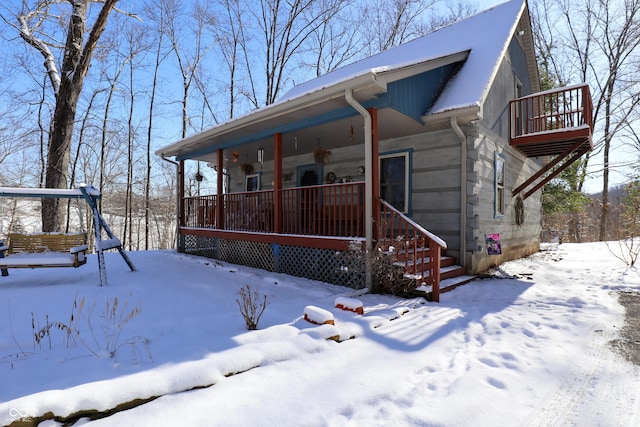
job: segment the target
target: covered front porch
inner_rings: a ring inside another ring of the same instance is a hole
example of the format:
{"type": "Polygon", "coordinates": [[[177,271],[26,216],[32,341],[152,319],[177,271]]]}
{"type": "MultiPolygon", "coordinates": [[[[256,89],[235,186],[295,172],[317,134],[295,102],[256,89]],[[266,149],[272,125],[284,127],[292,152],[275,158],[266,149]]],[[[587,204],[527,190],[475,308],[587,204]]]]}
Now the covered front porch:
{"type": "Polygon", "coordinates": [[[367,253],[366,199],[365,182],[314,185],[276,190],[260,190],[202,196],[183,197],[180,206],[180,246],[183,251],[267,270],[312,278],[358,289],[367,287],[367,264],[375,271],[377,263],[375,257],[389,257],[400,278],[405,277],[419,282],[435,301],[439,299],[441,267],[454,264],[453,258],[443,256],[446,243],[404,215],[390,204],[378,198],[375,204],[372,237],[375,242],[374,250],[367,253]]]}

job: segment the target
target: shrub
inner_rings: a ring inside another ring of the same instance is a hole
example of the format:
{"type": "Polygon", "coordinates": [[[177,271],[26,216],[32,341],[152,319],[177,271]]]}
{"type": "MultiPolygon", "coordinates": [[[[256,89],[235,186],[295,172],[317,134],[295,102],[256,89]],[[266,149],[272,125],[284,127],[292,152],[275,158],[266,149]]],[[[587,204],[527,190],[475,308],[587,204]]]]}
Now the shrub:
{"type": "Polygon", "coordinates": [[[104,357],[115,358],[122,348],[127,347],[132,350],[134,363],[142,358],[140,345],[146,350],[149,359],[153,358],[149,350],[150,339],[138,336],[123,338],[122,334],[127,324],[141,312],[139,305],[129,310],[127,302],[121,303],[117,296],[105,302],[104,311],[100,312],[97,317],[101,319],[96,322],[94,316],[95,302],[83,313],[85,305],[85,298],[78,300],[77,295],[74,299],[70,316],[68,323],[50,320],[48,315],[44,315],[46,320],[44,326],[40,326],[40,322],[32,312],[31,321],[34,343],[34,347],[42,348],[43,341],[48,344],[49,350],[53,347],[51,338],[52,332],[58,331],[64,335],[66,348],[75,347],[78,341],[96,357],[104,357]],[[84,328],[82,334],[79,320],[84,316],[89,333],[84,328]]]}
{"type": "Polygon", "coordinates": [[[252,289],[250,285],[247,284],[237,291],[238,298],[236,298],[236,302],[245,321],[248,330],[256,330],[261,317],[265,310],[269,302],[266,294],[260,296],[256,290],[252,289]]]}
{"type": "MultiPolygon", "coordinates": [[[[392,246],[383,247],[378,245],[372,257],[372,267],[375,287],[379,293],[388,294],[405,297],[411,296],[417,285],[415,280],[405,276],[403,266],[397,263],[397,249],[392,246]]],[[[401,239],[397,239],[398,247],[402,244],[401,239]]]]}

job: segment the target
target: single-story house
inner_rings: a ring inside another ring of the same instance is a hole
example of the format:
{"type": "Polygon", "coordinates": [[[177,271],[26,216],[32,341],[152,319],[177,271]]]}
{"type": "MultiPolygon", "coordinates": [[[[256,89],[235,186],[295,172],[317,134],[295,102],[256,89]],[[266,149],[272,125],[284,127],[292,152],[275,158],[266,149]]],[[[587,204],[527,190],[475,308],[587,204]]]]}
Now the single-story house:
{"type": "Polygon", "coordinates": [[[427,287],[436,301],[440,292],[458,284],[456,276],[476,274],[510,259],[526,256],[539,250],[541,230],[541,186],[592,148],[592,100],[586,84],[541,92],[527,0],[512,0],[437,30],[429,34],[295,86],[277,102],[159,149],[157,153],[167,159],[174,158],[178,166],[178,250],[268,270],[316,279],[355,288],[375,288],[380,278],[376,261],[381,257],[392,257],[392,265],[405,269],[402,276],[427,287]],[[200,162],[217,170],[216,195],[185,195],[185,162],[200,162]]]}

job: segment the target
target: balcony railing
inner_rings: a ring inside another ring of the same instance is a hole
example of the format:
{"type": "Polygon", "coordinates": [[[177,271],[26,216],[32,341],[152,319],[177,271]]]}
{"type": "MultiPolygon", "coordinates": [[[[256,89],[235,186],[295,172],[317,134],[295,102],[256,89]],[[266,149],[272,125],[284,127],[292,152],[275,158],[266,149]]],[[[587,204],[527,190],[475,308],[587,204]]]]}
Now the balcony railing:
{"type": "Polygon", "coordinates": [[[591,144],[591,136],[593,129],[593,106],[588,84],[582,84],[574,86],[537,93],[511,101],[510,105],[511,127],[511,145],[519,149],[529,156],[555,155],[564,153],[567,149],[581,143],[591,144]]]}
{"type": "Polygon", "coordinates": [[[364,237],[364,182],[349,183],[290,188],[281,190],[280,229],[276,229],[275,217],[277,214],[274,203],[274,190],[233,193],[183,198],[184,226],[234,231],[349,237],[364,237]],[[220,215],[217,210],[222,208],[224,212],[220,215]]]}

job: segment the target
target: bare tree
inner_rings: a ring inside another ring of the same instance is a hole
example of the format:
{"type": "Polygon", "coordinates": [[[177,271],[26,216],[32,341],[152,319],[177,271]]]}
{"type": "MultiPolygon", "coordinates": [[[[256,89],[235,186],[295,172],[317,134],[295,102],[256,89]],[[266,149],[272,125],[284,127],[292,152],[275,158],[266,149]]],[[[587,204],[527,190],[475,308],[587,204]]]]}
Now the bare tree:
{"type": "Polygon", "coordinates": [[[206,30],[212,25],[213,15],[205,5],[196,2],[187,17],[184,13],[185,5],[179,0],[160,0],[159,7],[164,8],[163,15],[165,20],[163,30],[170,43],[177,62],[182,81],[182,126],[181,137],[186,138],[189,124],[188,104],[191,86],[194,82],[198,69],[205,55],[212,47],[212,41],[208,40],[206,30]]]}
{"type": "MultiPolygon", "coordinates": [[[[264,105],[269,105],[276,101],[287,77],[293,57],[301,52],[305,42],[317,29],[324,22],[334,16],[338,11],[342,3],[341,1],[316,2],[312,0],[295,0],[291,1],[275,0],[260,0],[255,15],[258,24],[262,46],[264,74],[265,80],[264,88],[265,92],[264,105]]],[[[257,102],[258,98],[254,93],[253,99],[257,102]]]]}
{"type": "Polygon", "coordinates": [[[219,0],[218,6],[221,11],[212,30],[214,31],[216,43],[220,54],[224,61],[225,69],[228,74],[226,81],[228,96],[228,108],[229,112],[228,117],[233,119],[235,109],[237,72],[239,65],[239,56],[241,52],[241,46],[244,41],[243,36],[244,30],[242,25],[244,20],[243,16],[243,12],[238,0],[219,0]]]}
{"type": "MultiPolygon", "coordinates": [[[[91,125],[91,115],[93,112],[93,104],[100,92],[100,89],[92,93],[87,107],[84,112],[79,131],[79,135],[75,153],[73,157],[72,162],[70,182],[71,186],[76,186],[77,166],[80,159],[82,147],[85,139],[84,137],[91,125]]],[[[70,222],[71,200],[67,200],[66,207],[66,219],[65,232],[68,232],[70,228],[70,222]]]]}
{"type": "MultiPolygon", "coordinates": [[[[82,89],[84,79],[88,71],[93,53],[104,30],[110,13],[114,10],[117,0],[101,0],[101,7],[89,31],[87,29],[87,21],[90,15],[90,6],[96,2],[89,0],[64,1],[60,0],[39,0],[32,9],[18,15],[16,27],[19,31],[20,37],[43,56],[45,68],[56,98],[53,121],[49,137],[45,184],[49,188],[66,188],[72,137],[79,94],[82,89]],[[66,40],[62,48],[58,49],[59,44],[55,38],[55,34],[51,33],[52,27],[46,25],[48,21],[66,19],[66,40]],[[56,14],[51,10],[70,5],[71,11],[66,15],[60,11],[56,14]],[[57,69],[57,63],[61,63],[61,70],[57,69]],[[60,52],[57,59],[55,51],[60,52]]],[[[64,212],[60,199],[44,199],[43,204],[43,222],[42,227],[44,231],[51,231],[62,228],[64,212]]]]}
{"type": "Polygon", "coordinates": [[[380,52],[422,35],[424,30],[422,19],[426,12],[436,4],[439,0],[430,0],[426,1],[420,0],[373,0],[364,4],[361,13],[368,25],[364,26],[365,34],[365,39],[370,42],[364,47],[368,49],[368,55],[380,52]]]}
{"type": "Polygon", "coordinates": [[[154,18],[154,23],[147,28],[155,34],[155,53],[153,67],[153,74],[151,86],[151,91],[149,101],[146,148],[145,197],[144,207],[145,215],[145,250],[150,249],[150,229],[152,170],[152,161],[151,157],[152,151],[153,127],[153,122],[155,111],[156,96],[161,65],[170,54],[171,50],[164,47],[164,32],[162,31],[168,18],[164,15],[165,9],[159,7],[156,14],[154,6],[146,9],[154,18]]]}
{"type": "Polygon", "coordinates": [[[637,110],[640,100],[637,94],[640,81],[635,60],[640,50],[640,0],[586,0],[579,2],[568,0],[553,2],[546,0],[536,0],[532,5],[534,27],[538,37],[536,41],[538,52],[544,59],[543,63],[562,85],[587,81],[591,87],[594,101],[594,119],[597,135],[594,152],[588,155],[583,163],[576,189],[581,190],[587,175],[587,164],[597,155],[602,155],[602,195],[598,234],[600,240],[606,240],[609,209],[609,179],[611,168],[611,151],[620,144],[620,136],[637,110]]]}
{"type": "Polygon", "coordinates": [[[474,14],[477,12],[477,7],[464,0],[458,0],[456,1],[447,1],[444,9],[438,9],[433,8],[432,12],[421,26],[421,33],[424,34],[431,32],[437,29],[474,14]]]}
{"type": "MultiPolygon", "coordinates": [[[[595,38],[597,47],[602,53],[605,65],[602,69],[607,80],[599,80],[598,85],[602,94],[595,107],[596,114],[603,113],[604,119],[602,149],[603,153],[603,190],[602,199],[603,207],[601,212],[599,237],[601,241],[606,239],[606,227],[609,204],[608,196],[609,190],[610,154],[614,138],[627,123],[628,118],[636,108],[640,99],[637,95],[639,80],[636,67],[629,67],[630,62],[637,53],[640,45],[640,1],[625,1],[623,8],[605,0],[600,0],[596,12],[596,25],[601,29],[602,37],[595,38]]],[[[594,63],[591,67],[595,68],[599,65],[594,63]]]]}
{"type": "Polygon", "coordinates": [[[314,61],[307,61],[306,65],[312,68],[316,77],[332,71],[357,59],[362,55],[360,47],[362,43],[361,37],[363,31],[361,27],[366,24],[366,20],[361,19],[357,10],[352,6],[351,2],[343,2],[346,3],[339,8],[339,12],[330,19],[322,20],[310,37],[310,58],[314,61]]]}

